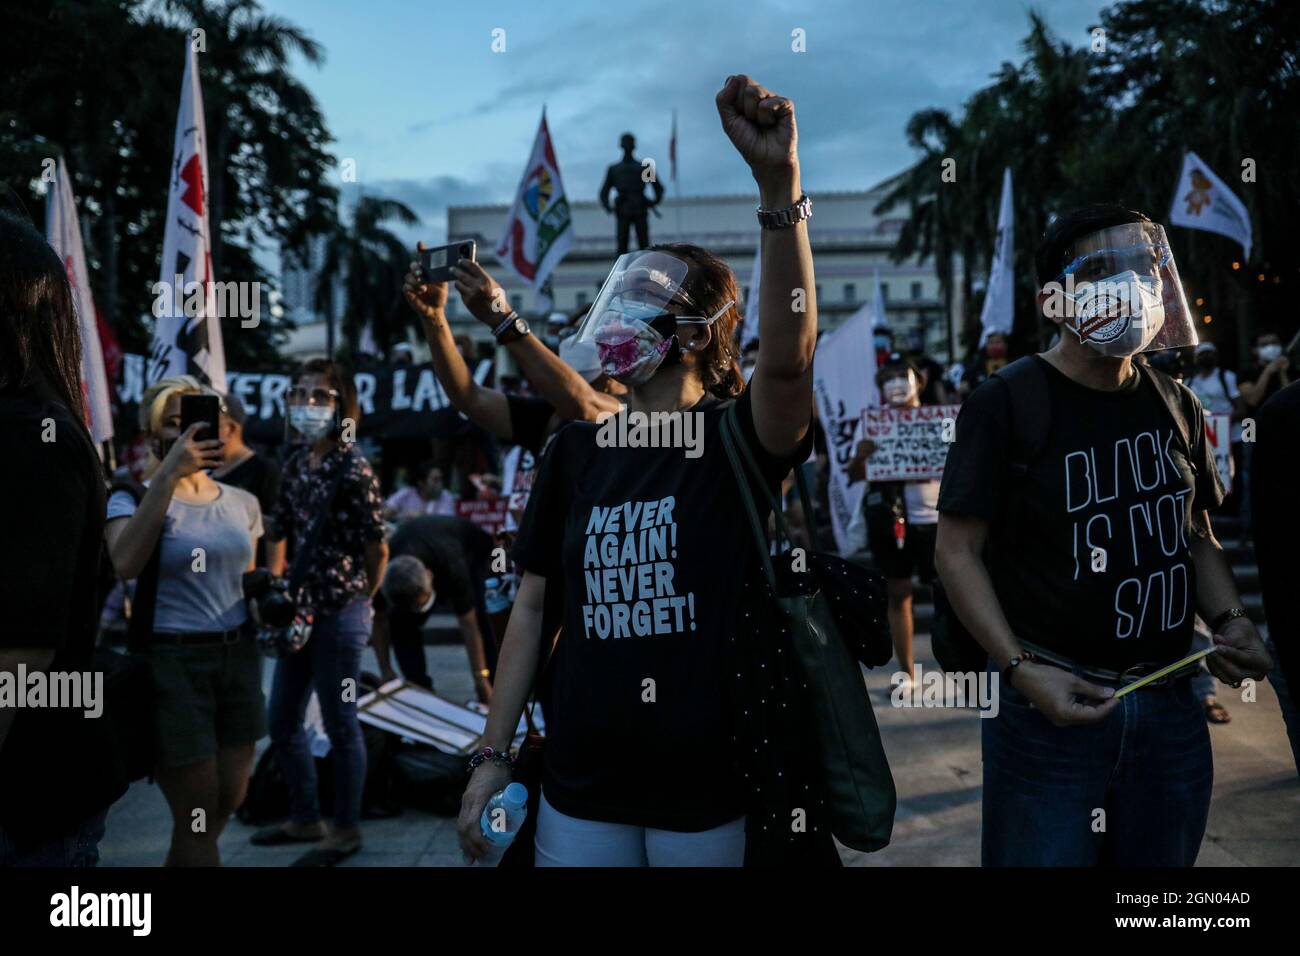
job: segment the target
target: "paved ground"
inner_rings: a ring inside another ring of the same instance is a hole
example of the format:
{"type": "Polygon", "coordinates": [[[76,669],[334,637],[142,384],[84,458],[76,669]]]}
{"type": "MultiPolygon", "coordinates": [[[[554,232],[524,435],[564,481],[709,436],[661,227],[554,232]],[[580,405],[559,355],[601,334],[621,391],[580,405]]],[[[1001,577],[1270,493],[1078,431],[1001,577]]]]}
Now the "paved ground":
{"type": "MultiPolygon", "coordinates": [[[[848,864],[870,866],[975,866],[979,859],[981,775],[978,716],[974,712],[948,709],[899,709],[889,706],[889,674],[877,670],[868,680],[898,789],[899,803],[892,845],[874,855],[843,851],[848,864]]],[[[1214,799],[1199,866],[1300,865],[1300,786],[1273,691],[1264,683],[1256,703],[1241,703],[1227,687],[1219,698],[1232,710],[1232,724],[1211,727],[1216,767],[1214,799]]],[[[344,865],[367,866],[460,865],[451,820],[409,810],[399,818],[364,823],[366,847],[344,865]]],[[[166,806],[157,787],[139,782],[112,810],[101,849],[103,866],[157,865],[165,855],[169,829],[166,806]]],[[[280,866],[292,861],[301,848],[253,848],[247,842],[251,830],[233,820],[220,840],[224,862],[237,866],[280,866]]],[[[454,699],[469,699],[473,693],[462,647],[442,645],[426,648],[439,690],[454,699]]],[[[917,649],[922,666],[929,666],[928,639],[922,638],[917,649]]],[[[375,671],[372,659],[363,666],[375,671]]]]}

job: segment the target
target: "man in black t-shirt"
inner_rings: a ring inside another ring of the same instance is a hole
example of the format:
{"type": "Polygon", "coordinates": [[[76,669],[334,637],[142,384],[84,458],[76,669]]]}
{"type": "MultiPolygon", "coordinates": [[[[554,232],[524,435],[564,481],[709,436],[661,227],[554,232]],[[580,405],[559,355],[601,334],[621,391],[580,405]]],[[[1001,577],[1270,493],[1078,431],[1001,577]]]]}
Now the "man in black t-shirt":
{"type": "Polygon", "coordinates": [[[490,699],[491,673],[495,663],[495,640],[484,602],[484,582],[490,573],[493,539],[470,521],[457,517],[427,515],[402,522],[389,541],[390,559],[383,584],[375,599],[374,645],[384,681],[395,678],[389,656],[390,646],[406,680],[432,690],[433,685],[425,661],[421,628],[436,602],[451,604],[464,640],[479,699],[485,703],[490,699]]]}
{"type": "Polygon", "coordinates": [[[1163,228],[1116,205],[1078,209],[1053,221],[1038,248],[1039,307],[1063,329],[1054,348],[977,386],[962,408],[942,481],[936,563],[953,608],[992,661],[999,706],[983,722],[983,860],[986,865],[1191,865],[1197,856],[1208,812],[1213,772],[1207,730],[1184,668],[1130,693],[1118,689],[1187,655],[1198,610],[1215,632],[1215,651],[1206,662],[1220,679],[1233,684],[1268,673],[1269,656],[1241,604],[1228,562],[1211,531],[1206,512],[1223,500],[1199,405],[1186,389],[1132,361],[1140,351],[1189,345],[1196,337],[1163,228]],[[1046,408],[1013,407],[1012,375],[1036,376],[1046,408]],[[1025,422],[1046,417],[1045,433],[1026,441],[1025,422]]]}

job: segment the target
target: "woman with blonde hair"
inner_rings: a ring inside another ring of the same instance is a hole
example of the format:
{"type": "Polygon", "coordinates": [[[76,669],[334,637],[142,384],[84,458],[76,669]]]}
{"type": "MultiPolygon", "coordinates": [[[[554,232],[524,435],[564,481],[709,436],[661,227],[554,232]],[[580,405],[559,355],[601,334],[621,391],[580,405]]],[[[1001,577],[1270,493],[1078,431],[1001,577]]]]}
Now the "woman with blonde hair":
{"type": "Polygon", "coordinates": [[[263,530],[258,500],[246,491],[214,481],[206,472],[222,465],[222,442],[200,433],[206,427],[198,422],[181,433],[181,397],[193,394],[217,394],[188,375],[159,380],[147,389],[140,404],[140,426],[149,435],[151,459],[142,495],[119,489],[109,497],[105,535],[114,569],[124,579],[138,579],[134,615],[131,651],[147,660],[153,677],[157,756],[155,776],[172,810],[173,830],[166,866],[220,865],[217,841],[228,818],[244,798],[257,740],[267,732],[260,654],[247,627],[241,575],[254,567],[255,545],[263,530]]]}

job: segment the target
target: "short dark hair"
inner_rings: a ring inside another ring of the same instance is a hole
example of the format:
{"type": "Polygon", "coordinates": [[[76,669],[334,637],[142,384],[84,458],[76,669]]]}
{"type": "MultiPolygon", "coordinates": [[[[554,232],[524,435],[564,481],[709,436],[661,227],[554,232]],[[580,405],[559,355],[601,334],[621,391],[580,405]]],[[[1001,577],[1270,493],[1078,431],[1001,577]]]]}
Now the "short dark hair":
{"type": "Polygon", "coordinates": [[[1054,218],[1047,227],[1037,246],[1035,261],[1037,280],[1040,287],[1056,278],[1068,262],[1067,257],[1073,244],[1080,238],[1107,228],[1131,223],[1152,222],[1145,214],[1117,204],[1094,204],[1073,209],[1054,218]]]}
{"type": "Polygon", "coordinates": [[[339,396],[338,409],[340,419],[351,419],[359,425],[360,421],[360,409],[354,379],[348,370],[339,362],[323,358],[309,360],[303,364],[299,374],[307,375],[316,374],[324,376],[330,382],[330,387],[337,391],[339,396]]]}

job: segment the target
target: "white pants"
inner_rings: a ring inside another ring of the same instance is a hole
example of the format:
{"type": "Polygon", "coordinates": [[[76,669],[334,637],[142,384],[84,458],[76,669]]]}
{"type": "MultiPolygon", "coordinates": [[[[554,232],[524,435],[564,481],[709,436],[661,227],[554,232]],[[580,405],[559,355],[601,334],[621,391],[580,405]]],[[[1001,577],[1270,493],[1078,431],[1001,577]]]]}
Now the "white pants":
{"type": "Polygon", "coordinates": [[[543,791],[540,800],[535,842],[536,867],[588,866],[593,867],[737,867],[743,865],[745,845],[745,821],[743,817],[709,830],[697,832],[679,832],[581,819],[562,814],[550,805],[543,791]]]}

